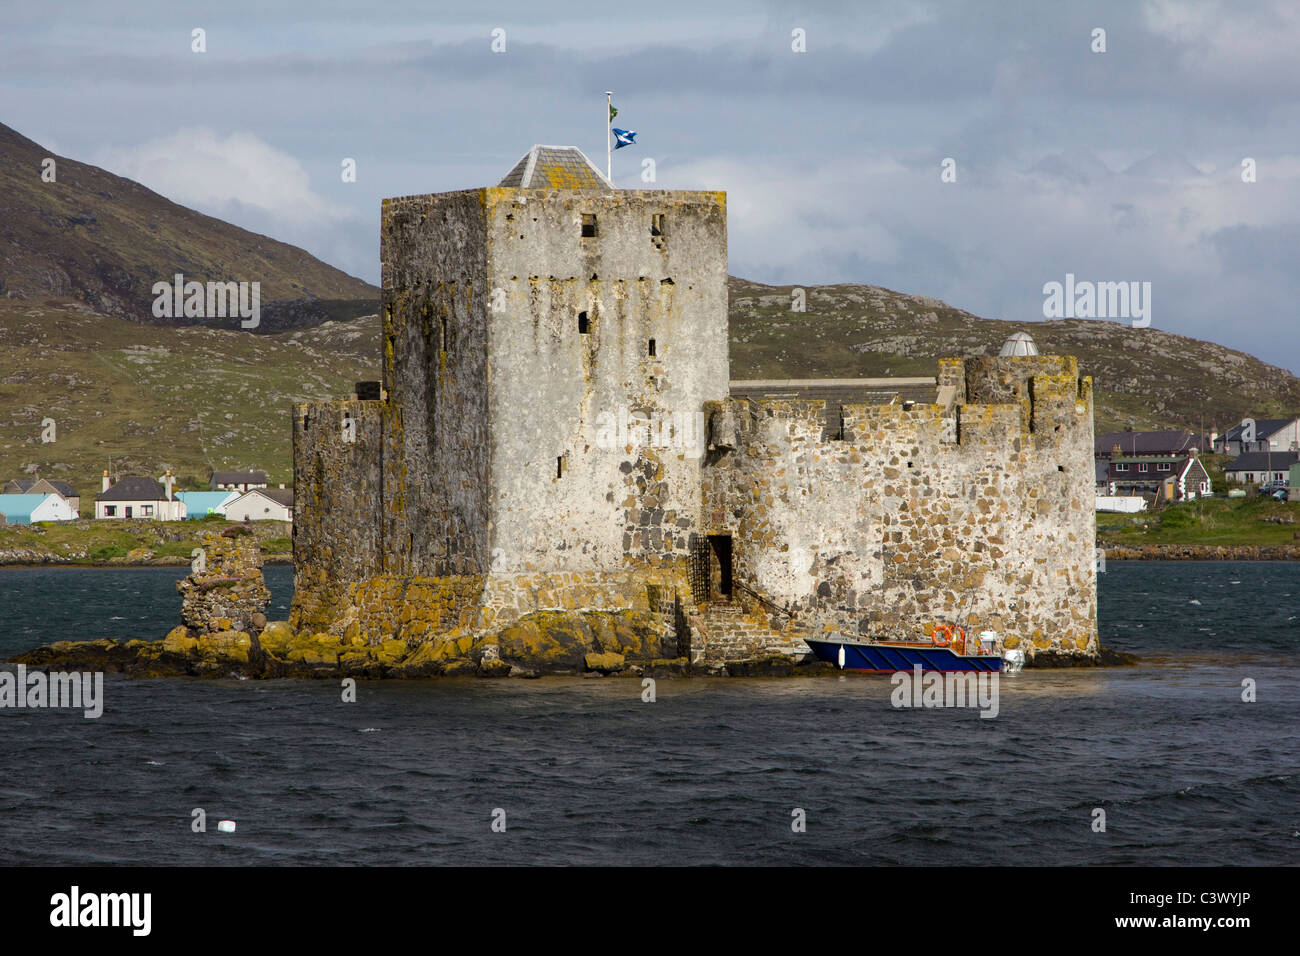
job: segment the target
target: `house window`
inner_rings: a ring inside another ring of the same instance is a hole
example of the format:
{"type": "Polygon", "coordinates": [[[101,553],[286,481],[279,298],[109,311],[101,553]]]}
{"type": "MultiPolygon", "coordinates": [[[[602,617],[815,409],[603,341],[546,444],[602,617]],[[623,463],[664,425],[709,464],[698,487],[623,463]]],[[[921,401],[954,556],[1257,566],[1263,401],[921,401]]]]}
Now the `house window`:
{"type": "Polygon", "coordinates": [[[149,505],[142,505],[141,508],[141,517],[152,517],[154,510],[153,506],[149,505]]]}
{"type": "Polygon", "coordinates": [[[596,218],[595,214],[582,214],[581,221],[581,238],[594,238],[597,234],[596,218]]]}
{"type": "Polygon", "coordinates": [[[1117,463],[1113,466],[1116,472],[1124,472],[1128,471],[1128,465],[1125,463],[1117,463]]]}
{"type": "Polygon", "coordinates": [[[1145,463],[1139,463],[1138,468],[1139,473],[1146,473],[1148,470],[1148,465],[1145,463]]]}
{"type": "Polygon", "coordinates": [[[116,506],[108,505],[110,506],[104,506],[104,517],[116,517],[116,506]]]}
{"type": "Polygon", "coordinates": [[[1245,482],[1249,483],[1253,483],[1255,479],[1254,473],[1248,472],[1245,475],[1245,482]]]}
{"type": "Polygon", "coordinates": [[[1162,463],[1158,465],[1158,471],[1165,472],[1170,471],[1170,465],[1167,463],[1162,463]]]}

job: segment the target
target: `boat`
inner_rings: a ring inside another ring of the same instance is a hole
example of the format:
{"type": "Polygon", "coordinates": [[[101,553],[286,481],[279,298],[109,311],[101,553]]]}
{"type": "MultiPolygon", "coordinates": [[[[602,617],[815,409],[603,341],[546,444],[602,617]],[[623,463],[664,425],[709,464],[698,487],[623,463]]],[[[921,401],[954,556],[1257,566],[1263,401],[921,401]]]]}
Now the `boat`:
{"type": "Polygon", "coordinates": [[[860,639],[841,636],[804,639],[817,657],[840,668],[879,673],[910,671],[919,666],[923,672],[1017,672],[1023,662],[1023,652],[1012,650],[1003,655],[996,633],[988,631],[981,632],[976,640],[967,642],[963,630],[938,624],[929,640],[860,639]]]}

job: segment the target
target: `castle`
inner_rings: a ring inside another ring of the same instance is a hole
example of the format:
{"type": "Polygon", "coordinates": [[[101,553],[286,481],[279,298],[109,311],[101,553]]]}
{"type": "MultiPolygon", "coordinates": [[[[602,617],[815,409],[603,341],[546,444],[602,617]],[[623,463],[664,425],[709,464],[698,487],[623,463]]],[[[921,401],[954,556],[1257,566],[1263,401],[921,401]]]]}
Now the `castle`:
{"type": "Polygon", "coordinates": [[[296,405],[293,426],[295,484],[293,628],[380,643],[387,640],[525,656],[522,632],[544,642],[568,621],[599,611],[607,623],[603,650],[713,664],[805,651],[801,636],[826,633],[915,637],[939,621],[1002,634],[1009,649],[1097,656],[1092,392],[1073,357],[1035,355],[942,359],[935,378],[741,382],[729,378],[726,197],[723,192],[615,189],[578,149],[538,145],[494,187],[384,200],[381,223],[383,383],[362,383],[352,399],[296,405]]]}

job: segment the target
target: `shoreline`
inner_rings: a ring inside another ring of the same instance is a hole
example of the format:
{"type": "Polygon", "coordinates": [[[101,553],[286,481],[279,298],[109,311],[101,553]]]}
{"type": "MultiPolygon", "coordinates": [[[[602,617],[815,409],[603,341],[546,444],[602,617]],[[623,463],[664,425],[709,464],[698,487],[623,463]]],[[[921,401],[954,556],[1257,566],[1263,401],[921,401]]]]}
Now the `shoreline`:
{"type": "MultiPolygon", "coordinates": [[[[1300,544],[1268,545],[1155,544],[1123,545],[1107,544],[1099,539],[1096,546],[1108,561],[1300,561],[1300,544]]],[[[56,554],[24,555],[15,561],[0,550],[0,572],[10,569],[82,568],[87,569],[176,568],[190,566],[190,559],[183,556],[162,557],[144,560],[117,558],[98,560],[68,559],[56,554]]],[[[264,557],[263,566],[293,566],[292,555],[264,557]]]]}

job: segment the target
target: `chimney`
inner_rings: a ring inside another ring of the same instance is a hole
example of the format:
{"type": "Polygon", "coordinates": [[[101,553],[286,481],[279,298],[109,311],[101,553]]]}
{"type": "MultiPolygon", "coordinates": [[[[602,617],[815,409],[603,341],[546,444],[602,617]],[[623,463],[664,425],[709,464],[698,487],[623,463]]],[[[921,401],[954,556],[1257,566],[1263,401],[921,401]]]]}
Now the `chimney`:
{"type": "Polygon", "coordinates": [[[106,492],[111,486],[108,470],[103,471],[101,492],[106,492]]]}
{"type": "Polygon", "coordinates": [[[167,499],[169,502],[173,500],[172,488],[174,483],[171,470],[169,468],[164,475],[164,484],[166,489],[167,499]]]}

